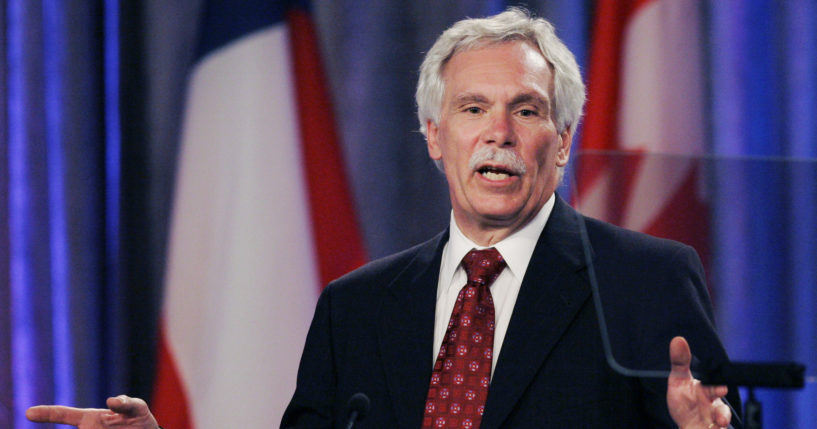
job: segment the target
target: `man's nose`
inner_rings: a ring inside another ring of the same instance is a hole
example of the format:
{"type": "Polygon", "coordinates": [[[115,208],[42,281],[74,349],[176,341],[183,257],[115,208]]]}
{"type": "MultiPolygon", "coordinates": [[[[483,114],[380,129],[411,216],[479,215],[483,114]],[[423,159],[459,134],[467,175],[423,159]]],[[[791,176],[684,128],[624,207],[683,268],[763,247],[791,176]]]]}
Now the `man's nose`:
{"type": "Polygon", "coordinates": [[[488,122],[483,133],[483,141],[488,144],[494,144],[500,146],[510,146],[514,145],[516,141],[510,116],[505,112],[496,112],[496,113],[489,115],[488,122]]]}

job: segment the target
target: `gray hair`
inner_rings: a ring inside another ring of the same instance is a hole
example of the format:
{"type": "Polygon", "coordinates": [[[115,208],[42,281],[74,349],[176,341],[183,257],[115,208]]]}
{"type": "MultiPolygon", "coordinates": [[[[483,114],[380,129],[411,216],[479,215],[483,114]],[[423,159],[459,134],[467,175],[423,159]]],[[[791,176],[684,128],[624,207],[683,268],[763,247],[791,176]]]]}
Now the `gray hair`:
{"type": "Polygon", "coordinates": [[[461,20],[442,33],[427,54],[420,68],[420,76],[415,96],[418,107],[418,116],[420,123],[420,131],[427,137],[427,120],[439,124],[442,106],[444,90],[443,70],[448,61],[457,53],[489,44],[516,41],[527,41],[537,47],[553,70],[553,89],[552,112],[554,124],[560,134],[568,128],[574,130],[582,114],[582,110],[585,100],[585,88],[575,57],[556,35],[552,24],[541,18],[534,18],[524,9],[512,7],[504,12],[487,18],[461,20]]]}

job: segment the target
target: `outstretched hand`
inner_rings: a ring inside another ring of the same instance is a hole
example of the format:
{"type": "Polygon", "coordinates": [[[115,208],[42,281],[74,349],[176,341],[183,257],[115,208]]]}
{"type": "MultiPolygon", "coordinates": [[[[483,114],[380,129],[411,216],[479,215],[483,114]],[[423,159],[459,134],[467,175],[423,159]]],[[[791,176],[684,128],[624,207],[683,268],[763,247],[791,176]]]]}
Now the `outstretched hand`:
{"type": "Polygon", "coordinates": [[[731,420],[731,411],[721,398],[725,396],[728,390],[726,386],[706,386],[692,376],[690,369],[691,353],[689,345],[683,337],[675,337],[670,344],[670,358],[672,366],[672,370],[668,379],[667,402],[671,416],[681,429],[709,429],[727,427],[731,420]]]}
{"type": "Polygon", "coordinates": [[[31,422],[68,424],[83,429],[105,429],[115,427],[119,429],[157,429],[158,425],[145,402],[141,399],[121,395],[116,397],[108,398],[106,402],[108,409],[77,408],[53,405],[42,405],[29,408],[26,412],[26,416],[31,422]]]}

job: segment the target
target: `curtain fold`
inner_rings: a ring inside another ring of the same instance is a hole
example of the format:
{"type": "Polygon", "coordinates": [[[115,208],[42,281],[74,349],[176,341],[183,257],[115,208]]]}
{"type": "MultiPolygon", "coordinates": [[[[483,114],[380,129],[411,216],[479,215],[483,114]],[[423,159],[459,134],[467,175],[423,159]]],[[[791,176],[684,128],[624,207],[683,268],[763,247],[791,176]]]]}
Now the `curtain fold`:
{"type": "Polygon", "coordinates": [[[105,37],[118,38],[117,31],[104,28],[103,2],[8,1],[4,23],[6,130],[4,168],[8,173],[2,193],[7,197],[6,230],[3,253],[8,263],[7,291],[10,307],[2,329],[8,333],[10,347],[2,349],[10,383],[3,385],[4,427],[30,427],[24,418],[24,409],[36,403],[60,403],[96,406],[109,390],[122,390],[125,365],[108,361],[124,350],[112,340],[120,336],[113,330],[122,314],[117,294],[119,280],[106,274],[116,269],[118,255],[109,253],[110,242],[119,232],[105,229],[111,214],[106,199],[118,200],[118,188],[108,186],[106,158],[110,149],[119,146],[119,141],[106,141],[106,78],[103,65],[105,37]]]}
{"type": "MultiPolygon", "coordinates": [[[[712,154],[727,161],[718,163],[717,175],[727,180],[718,192],[718,228],[714,230],[724,266],[716,275],[718,288],[718,323],[727,348],[735,358],[746,360],[793,360],[806,364],[809,376],[817,373],[817,277],[814,266],[817,259],[817,245],[814,230],[817,192],[814,160],[817,156],[817,86],[813,72],[817,63],[817,4],[809,0],[783,1],[708,1],[708,39],[711,136],[712,154]]],[[[759,390],[758,398],[763,404],[764,421],[767,427],[813,427],[817,422],[817,386],[813,382],[801,391],[759,390]]]]}

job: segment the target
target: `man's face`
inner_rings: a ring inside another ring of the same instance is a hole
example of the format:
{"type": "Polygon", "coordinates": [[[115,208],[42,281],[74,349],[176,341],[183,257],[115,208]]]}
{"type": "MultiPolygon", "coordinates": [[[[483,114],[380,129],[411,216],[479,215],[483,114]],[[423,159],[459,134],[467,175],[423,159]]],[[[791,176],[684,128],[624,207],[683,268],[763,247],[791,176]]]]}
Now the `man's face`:
{"type": "Polygon", "coordinates": [[[469,238],[482,245],[493,244],[522,227],[534,216],[556,189],[558,182],[558,168],[567,164],[572,134],[567,130],[559,134],[552,119],[552,75],[549,65],[536,48],[526,42],[509,42],[489,45],[455,54],[444,68],[445,89],[439,124],[428,121],[428,150],[432,159],[443,161],[456,223],[469,238]],[[497,151],[501,156],[492,158],[486,155],[497,151]]]}

